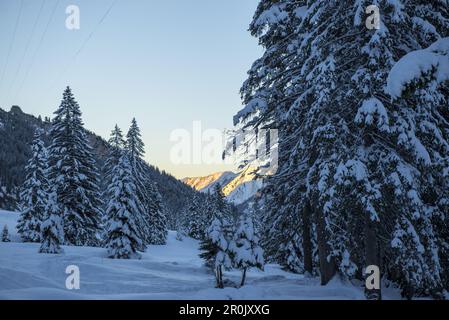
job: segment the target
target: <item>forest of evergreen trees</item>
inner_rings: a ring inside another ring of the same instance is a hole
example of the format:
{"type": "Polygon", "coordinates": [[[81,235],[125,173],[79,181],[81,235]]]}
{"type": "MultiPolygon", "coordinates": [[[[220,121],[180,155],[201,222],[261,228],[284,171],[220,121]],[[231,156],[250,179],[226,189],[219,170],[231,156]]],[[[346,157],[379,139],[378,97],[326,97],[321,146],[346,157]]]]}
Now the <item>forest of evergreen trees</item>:
{"type": "MultiPolygon", "coordinates": [[[[241,90],[245,108],[236,115],[237,122],[247,128],[258,127],[279,128],[279,169],[275,175],[268,178],[258,205],[262,216],[262,243],[268,260],[280,263],[290,270],[318,275],[324,285],[337,274],[345,279],[364,280],[364,268],[370,265],[380,266],[384,285],[392,284],[401,287],[403,296],[408,298],[429,295],[443,299],[449,288],[449,142],[448,83],[438,72],[439,60],[430,58],[437,55],[447,62],[449,53],[444,41],[432,46],[432,57],[428,54],[408,65],[399,75],[407,75],[404,85],[397,78],[393,86],[400,88],[398,96],[388,91],[389,74],[395,64],[408,54],[427,48],[435,42],[449,37],[449,9],[447,1],[377,1],[381,14],[381,28],[369,30],[365,25],[365,10],[372,1],[333,1],[261,0],[250,26],[251,32],[265,49],[263,56],[254,63],[241,90]],[[425,73],[409,74],[423,65],[430,65],[425,73]]],[[[368,298],[380,298],[380,292],[367,292],[368,298]]]]}
{"type": "MultiPolygon", "coordinates": [[[[176,230],[178,241],[190,237],[200,241],[200,256],[215,275],[217,288],[225,287],[224,271],[234,268],[243,271],[240,286],[244,286],[247,268],[263,269],[265,262],[275,263],[292,272],[319,277],[323,286],[336,276],[357,284],[367,278],[365,271],[368,266],[379,266],[383,287],[398,287],[405,298],[428,297],[439,299],[449,298],[449,73],[444,78],[438,68],[449,61],[449,1],[396,0],[376,0],[382,14],[380,28],[368,29],[365,24],[366,9],[373,1],[361,0],[324,1],[318,0],[260,0],[249,30],[264,48],[263,56],[254,62],[241,89],[244,108],[235,116],[235,126],[255,132],[260,128],[278,129],[278,172],[265,178],[263,188],[243,211],[227,202],[218,184],[213,193],[199,193],[179,184],[144,161],[144,144],[135,118],[126,134],[116,125],[105,148],[104,161],[99,160],[83,126],[80,109],[69,87],[64,92],[62,102],[51,120],[32,119],[34,135],[30,150],[16,152],[19,156],[0,153],[8,168],[0,170],[0,207],[18,204],[21,214],[17,228],[24,242],[40,242],[40,253],[61,253],[63,245],[105,247],[110,258],[121,259],[137,258],[150,245],[166,244],[168,229],[176,230]],[[416,73],[406,72],[405,81],[393,72],[399,68],[416,70],[410,62],[422,68],[416,73]],[[24,159],[28,159],[22,180],[19,165],[24,159]],[[421,61],[415,53],[420,53],[433,61],[421,61]]],[[[4,141],[9,149],[20,140],[30,139],[30,130],[18,133],[14,141],[4,141]]],[[[382,299],[382,289],[366,290],[367,299],[382,299]]],[[[10,122],[0,123],[0,130],[13,130],[10,122]]],[[[8,242],[8,231],[5,225],[1,238],[8,242]]]]}
{"type": "MultiPolygon", "coordinates": [[[[48,118],[43,119],[24,113],[18,106],[13,106],[9,112],[0,109],[0,151],[0,208],[13,211],[19,209],[19,203],[20,193],[25,180],[25,167],[32,154],[31,147],[35,130],[41,130],[45,132],[42,136],[46,146],[50,143],[48,134],[52,121],[48,118]]],[[[147,163],[148,168],[147,172],[152,181],[158,185],[159,191],[162,197],[162,201],[167,210],[167,215],[168,225],[171,229],[175,229],[176,222],[186,203],[188,203],[195,193],[195,191],[175,178],[171,175],[147,163]]],[[[104,164],[112,147],[108,142],[92,132],[83,128],[88,141],[93,150],[93,154],[97,167],[101,170],[100,179],[100,186],[103,191],[107,186],[103,175],[104,164]]]]}
{"type": "MultiPolygon", "coordinates": [[[[99,246],[107,248],[109,257],[119,259],[138,258],[148,245],[162,245],[166,243],[167,233],[167,212],[162,202],[158,187],[149,174],[150,166],[143,160],[144,146],[137,122],[134,118],[125,137],[117,124],[113,129],[108,142],[111,147],[102,168],[98,168],[84,131],[80,108],[68,86],[51,122],[48,137],[45,130],[36,129],[31,148],[31,156],[25,169],[26,176],[20,196],[20,216],[17,227],[23,242],[41,242],[40,253],[63,253],[61,245],[88,246],[99,246]],[[99,178],[100,171],[104,177],[101,182],[99,178]],[[49,141],[48,147],[44,141],[49,141]],[[100,189],[100,183],[105,185],[100,189]]],[[[245,283],[246,270],[250,267],[263,268],[263,252],[258,243],[258,238],[254,223],[255,217],[253,211],[240,215],[236,209],[226,201],[219,185],[213,194],[195,193],[178,220],[176,226],[181,237],[188,236],[202,241],[202,256],[206,262],[216,273],[218,287],[223,288],[222,269],[238,268],[243,270],[241,285],[245,283]]]]}
{"type": "MultiPolygon", "coordinates": [[[[112,129],[105,158],[100,164],[96,159],[81,118],[81,110],[68,86],[64,92],[62,101],[52,120],[46,119],[45,126],[36,126],[30,149],[30,155],[24,170],[25,175],[18,201],[20,216],[17,226],[22,241],[42,243],[38,252],[54,254],[63,252],[62,245],[106,247],[109,257],[119,259],[138,258],[148,245],[162,245],[166,243],[169,222],[167,216],[172,216],[170,226],[177,230],[181,240],[185,235],[201,241],[202,255],[207,265],[213,269],[217,278],[217,287],[223,288],[223,269],[237,268],[242,270],[242,286],[245,282],[246,270],[251,267],[264,268],[263,252],[259,245],[258,231],[255,227],[254,211],[250,210],[242,214],[232,205],[227,203],[219,185],[213,194],[204,194],[192,191],[190,198],[181,213],[170,215],[162,200],[154,175],[155,170],[143,160],[144,146],[136,119],[132,120],[130,128],[125,136],[117,125],[112,129]]],[[[2,237],[3,241],[10,239],[5,225],[2,237]]]]}
{"type": "Polygon", "coordinates": [[[117,126],[113,129],[109,143],[111,147],[103,167],[99,168],[83,127],[80,108],[69,87],[66,88],[60,107],[56,110],[47,138],[45,130],[36,130],[31,149],[32,154],[25,169],[26,175],[20,198],[20,207],[21,215],[18,225],[18,230],[23,240],[42,243],[40,252],[57,253],[61,251],[61,244],[80,246],[106,246],[112,258],[128,258],[145,249],[149,244],[165,244],[167,232],[166,208],[164,207],[156,184],[149,176],[150,166],[143,160],[144,146],[136,120],[134,118],[125,139],[117,126]],[[100,188],[100,183],[104,184],[107,188],[100,188]],[[105,178],[100,181],[100,172],[105,178]],[[49,145],[45,146],[45,140],[49,140],[49,145]]]}

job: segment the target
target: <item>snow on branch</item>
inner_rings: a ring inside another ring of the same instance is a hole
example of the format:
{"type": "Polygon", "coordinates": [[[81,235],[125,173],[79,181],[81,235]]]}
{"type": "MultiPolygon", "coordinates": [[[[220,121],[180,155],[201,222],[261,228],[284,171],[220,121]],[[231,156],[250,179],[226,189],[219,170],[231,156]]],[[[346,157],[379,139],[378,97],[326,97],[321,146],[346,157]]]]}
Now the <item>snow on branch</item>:
{"type": "Polygon", "coordinates": [[[364,123],[368,125],[372,125],[376,118],[377,118],[376,124],[379,129],[383,131],[389,131],[389,120],[387,112],[382,102],[375,98],[369,98],[371,99],[364,100],[361,106],[358,110],[357,114],[355,118],[355,122],[360,124],[364,123]]]}
{"type": "Polygon", "coordinates": [[[398,98],[401,97],[403,92],[408,84],[418,79],[424,74],[431,72],[435,68],[434,76],[437,85],[445,81],[449,80],[449,38],[442,38],[434,43],[426,49],[414,51],[406,55],[395,64],[391,70],[388,77],[386,90],[388,94],[394,98],[398,98]]]}
{"type": "Polygon", "coordinates": [[[284,10],[285,8],[285,4],[274,4],[266,10],[262,12],[256,20],[254,24],[257,27],[265,26],[265,25],[278,23],[284,20],[288,17],[288,13],[284,10]]]}
{"type": "Polygon", "coordinates": [[[246,106],[235,115],[233,119],[234,123],[234,125],[236,125],[241,121],[249,116],[261,111],[264,111],[267,107],[267,103],[264,99],[260,98],[253,98],[246,106]]]}

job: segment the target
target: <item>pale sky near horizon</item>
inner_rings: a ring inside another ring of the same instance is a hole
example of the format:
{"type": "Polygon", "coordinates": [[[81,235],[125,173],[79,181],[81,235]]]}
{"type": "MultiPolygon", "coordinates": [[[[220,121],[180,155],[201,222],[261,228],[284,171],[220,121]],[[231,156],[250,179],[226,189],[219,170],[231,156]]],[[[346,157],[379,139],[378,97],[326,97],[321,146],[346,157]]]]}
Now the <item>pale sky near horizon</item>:
{"type": "Polygon", "coordinates": [[[169,141],[170,133],[177,128],[192,131],[193,121],[201,121],[203,129],[223,129],[232,127],[232,117],[241,107],[239,89],[251,65],[262,53],[262,49],[247,30],[259,0],[115,0],[0,0],[0,108],[9,110],[12,105],[19,105],[24,112],[49,117],[59,105],[64,88],[69,85],[81,107],[86,128],[107,139],[116,122],[126,132],[133,116],[138,120],[146,147],[146,160],[178,177],[199,176],[226,169],[219,165],[175,165],[169,156],[173,142],[169,141]],[[80,9],[80,30],[67,30],[65,8],[70,5],[77,5],[80,9]]]}

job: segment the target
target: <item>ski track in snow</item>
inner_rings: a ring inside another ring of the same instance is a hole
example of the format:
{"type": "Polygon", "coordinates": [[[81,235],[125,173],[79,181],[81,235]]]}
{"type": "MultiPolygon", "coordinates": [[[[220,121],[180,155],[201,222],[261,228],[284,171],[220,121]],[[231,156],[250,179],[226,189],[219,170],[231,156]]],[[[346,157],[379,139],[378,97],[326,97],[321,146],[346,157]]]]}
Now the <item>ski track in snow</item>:
{"type": "MultiPolygon", "coordinates": [[[[306,277],[281,270],[280,266],[273,264],[266,265],[265,272],[254,270],[248,271],[247,284],[242,288],[228,287],[224,289],[216,289],[214,275],[204,266],[202,261],[198,256],[198,241],[188,238],[181,241],[176,240],[176,232],[170,231],[167,246],[150,246],[140,260],[116,260],[107,258],[105,248],[63,246],[65,254],[59,255],[38,254],[39,244],[14,242],[19,238],[14,228],[19,214],[0,210],[0,227],[7,223],[13,243],[0,243],[0,299],[173,299],[177,300],[190,299],[194,300],[211,299],[217,300],[274,299],[364,299],[363,289],[336,279],[326,286],[320,286],[319,279],[306,277]],[[80,290],[68,290],[65,286],[66,277],[65,270],[68,265],[77,265],[80,270],[80,290]]],[[[225,278],[239,284],[240,271],[225,272],[225,278]]],[[[394,299],[399,298],[397,291],[384,290],[384,298],[394,299]]]]}

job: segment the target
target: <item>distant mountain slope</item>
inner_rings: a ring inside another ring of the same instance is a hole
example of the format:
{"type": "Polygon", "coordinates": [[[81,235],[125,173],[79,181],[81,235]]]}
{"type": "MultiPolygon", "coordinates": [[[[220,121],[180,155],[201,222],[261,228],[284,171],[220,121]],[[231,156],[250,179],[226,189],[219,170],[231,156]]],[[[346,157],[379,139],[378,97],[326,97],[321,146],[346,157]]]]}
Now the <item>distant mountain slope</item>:
{"type": "Polygon", "coordinates": [[[14,209],[19,187],[22,183],[24,178],[24,167],[30,155],[30,149],[29,144],[32,140],[34,129],[37,127],[45,128],[49,125],[39,118],[23,113],[19,107],[13,106],[9,112],[0,108],[0,200],[0,208],[14,209]]]}
{"type": "Polygon", "coordinates": [[[180,217],[184,213],[184,209],[193,197],[196,191],[183,183],[170,174],[164,171],[160,171],[157,167],[150,165],[151,170],[150,175],[157,185],[165,206],[170,213],[168,216],[168,227],[172,230],[176,230],[180,217]]]}
{"type": "Polygon", "coordinates": [[[207,176],[201,177],[196,177],[186,178],[182,179],[183,182],[195,189],[199,191],[207,193],[208,192],[212,192],[217,184],[220,184],[222,187],[226,185],[235,178],[237,174],[230,172],[218,172],[207,176]]]}
{"type": "Polygon", "coordinates": [[[239,205],[245,202],[254,196],[263,185],[263,180],[256,177],[257,168],[252,167],[248,166],[241,171],[233,180],[223,187],[223,192],[226,196],[229,201],[235,203],[233,204],[239,205]]]}
{"type": "Polygon", "coordinates": [[[26,143],[32,140],[33,132],[35,127],[45,127],[45,123],[41,119],[23,113],[19,107],[13,106],[9,112],[0,109],[0,175],[3,186],[8,189],[21,183],[23,178],[23,169],[26,162],[30,155],[30,150],[26,143]]]}
{"type": "Polygon", "coordinates": [[[237,205],[241,204],[252,198],[263,185],[263,181],[259,178],[256,177],[257,168],[247,166],[238,174],[231,172],[219,172],[203,177],[191,177],[182,179],[183,182],[201,192],[208,192],[213,190],[215,186],[219,183],[223,192],[229,201],[237,205]]]}
{"type": "MultiPolygon", "coordinates": [[[[49,119],[42,120],[41,117],[37,117],[25,113],[17,106],[13,106],[9,112],[0,108],[0,209],[8,209],[12,210],[16,208],[17,196],[24,179],[24,168],[30,155],[30,145],[36,126],[48,131],[50,124],[49,119]]],[[[150,166],[152,178],[157,184],[161,194],[163,202],[169,213],[169,227],[173,227],[172,225],[194,193],[194,190],[166,172],[162,172],[154,166],[150,166]]],[[[110,147],[108,143],[102,138],[92,132],[86,130],[89,141],[94,150],[94,154],[99,168],[103,166],[107,154],[110,147]]]]}

